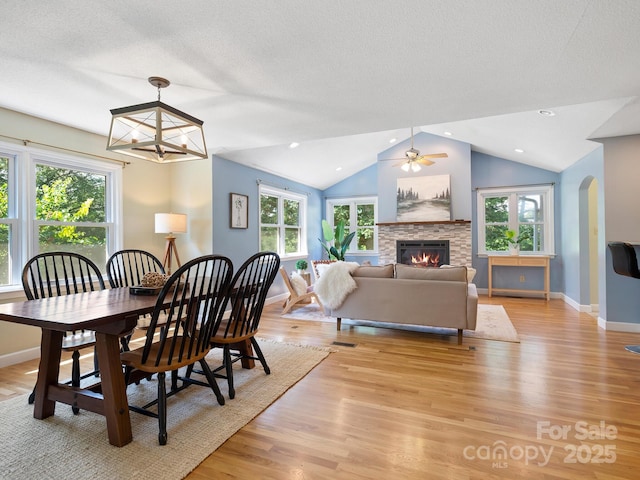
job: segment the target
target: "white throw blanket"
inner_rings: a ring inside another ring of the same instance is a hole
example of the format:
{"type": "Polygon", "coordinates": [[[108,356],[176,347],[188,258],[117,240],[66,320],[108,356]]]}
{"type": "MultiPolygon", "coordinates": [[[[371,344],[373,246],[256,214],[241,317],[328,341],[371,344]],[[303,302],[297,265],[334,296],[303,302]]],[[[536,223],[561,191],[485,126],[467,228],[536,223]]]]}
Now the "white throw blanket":
{"type": "Polygon", "coordinates": [[[316,282],[314,286],[314,291],[318,296],[323,304],[331,309],[338,308],[343,302],[347,295],[357,288],[357,284],[350,274],[360,265],[355,262],[350,262],[338,261],[329,265],[316,282]]]}

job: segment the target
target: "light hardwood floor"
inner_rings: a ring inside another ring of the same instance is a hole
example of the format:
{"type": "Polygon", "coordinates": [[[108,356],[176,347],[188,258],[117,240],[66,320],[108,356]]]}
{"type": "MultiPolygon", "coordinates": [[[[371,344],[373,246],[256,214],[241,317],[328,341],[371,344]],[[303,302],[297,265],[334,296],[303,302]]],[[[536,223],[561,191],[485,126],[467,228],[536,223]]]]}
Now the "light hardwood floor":
{"type": "MultiPolygon", "coordinates": [[[[345,326],[337,333],[334,324],[280,318],[281,303],[266,307],[259,336],[288,342],[332,347],[335,351],[289,391],[225,443],[188,476],[188,480],[221,479],[498,479],[636,479],[640,474],[640,356],[624,351],[624,344],[640,344],[640,335],[599,330],[593,317],[575,311],[561,301],[481,296],[480,303],[503,304],[519,334],[521,344],[466,338],[460,347],[455,337],[378,328],[345,326]],[[354,347],[332,345],[336,342],[351,343],[354,347]]],[[[0,400],[31,392],[37,361],[0,369],[0,400]]]]}

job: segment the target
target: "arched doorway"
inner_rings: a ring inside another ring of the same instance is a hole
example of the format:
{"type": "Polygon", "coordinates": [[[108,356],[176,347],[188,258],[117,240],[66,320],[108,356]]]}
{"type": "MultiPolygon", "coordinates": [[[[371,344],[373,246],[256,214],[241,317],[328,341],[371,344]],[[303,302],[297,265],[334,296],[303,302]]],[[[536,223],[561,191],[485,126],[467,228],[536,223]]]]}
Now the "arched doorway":
{"type": "Polygon", "coordinates": [[[599,309],[598,276],[598,182],[596,178],[589,176],[582,181],[579,191],[579,245],[581,270],[580,275],[580,304],[589,305],[592,313],[597,315],[599,309]]]}

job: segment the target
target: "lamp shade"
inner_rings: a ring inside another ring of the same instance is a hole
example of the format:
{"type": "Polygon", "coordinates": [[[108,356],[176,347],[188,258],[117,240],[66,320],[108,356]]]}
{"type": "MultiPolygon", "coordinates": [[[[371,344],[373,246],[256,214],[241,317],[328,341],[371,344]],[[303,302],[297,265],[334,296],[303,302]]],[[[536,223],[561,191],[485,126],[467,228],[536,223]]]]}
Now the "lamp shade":
{"type": "Polygon", "coordinates": [[[155,233],[187,233],[187,215],[179,213],[155,213],[155,233]]]}

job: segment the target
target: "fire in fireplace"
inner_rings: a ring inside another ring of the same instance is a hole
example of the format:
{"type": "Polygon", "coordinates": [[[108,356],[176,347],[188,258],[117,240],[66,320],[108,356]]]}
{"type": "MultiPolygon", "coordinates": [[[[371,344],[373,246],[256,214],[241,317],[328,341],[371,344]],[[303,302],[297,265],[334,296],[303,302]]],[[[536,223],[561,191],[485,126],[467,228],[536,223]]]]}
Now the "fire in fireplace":
{"type": "Polygon", "coordinates": [[[398,240],[396,243],[397,259],[397,263],[427,267],[438,267],[449,263],[449,240],[398,240]]]}

